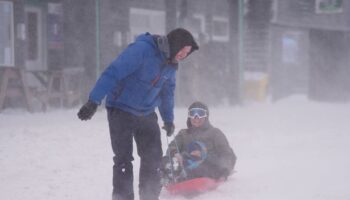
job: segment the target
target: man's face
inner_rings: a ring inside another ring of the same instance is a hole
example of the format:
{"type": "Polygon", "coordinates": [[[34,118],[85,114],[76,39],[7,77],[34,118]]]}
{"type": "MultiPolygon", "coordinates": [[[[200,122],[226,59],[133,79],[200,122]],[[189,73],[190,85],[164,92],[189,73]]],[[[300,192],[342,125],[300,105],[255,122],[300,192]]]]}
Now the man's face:
{"type": "Polygon", "coordinates": [[[186,46],[184,47],[176,54],[175,58],[174,58],[176,62],[178,62],[182,60],[187,57],[187,56],[191,51],[192,47],[190,46],[186,46]]]}

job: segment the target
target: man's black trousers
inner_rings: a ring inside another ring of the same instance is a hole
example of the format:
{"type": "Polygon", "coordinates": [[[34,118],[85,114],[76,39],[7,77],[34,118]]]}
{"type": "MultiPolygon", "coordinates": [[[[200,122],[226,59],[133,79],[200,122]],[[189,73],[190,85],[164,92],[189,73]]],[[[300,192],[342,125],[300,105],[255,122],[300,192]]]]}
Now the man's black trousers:
{"type": "Polygon", "coordinates": [[[114,153],[113,180],[113,200],[134,200],[133,181],[133,168],[132,161],[134,160],[133,155],[133,137],[135,140],[138,154],[140,158],[139,183],[139,192],[140,200],[158,200],[161,189],[159,169],[162,156],[161,139],[157,115],[155,112],[146,116],[136,116],[130,113],[114,108],[107,108],[110,133],[112,148],[114,153]]]}

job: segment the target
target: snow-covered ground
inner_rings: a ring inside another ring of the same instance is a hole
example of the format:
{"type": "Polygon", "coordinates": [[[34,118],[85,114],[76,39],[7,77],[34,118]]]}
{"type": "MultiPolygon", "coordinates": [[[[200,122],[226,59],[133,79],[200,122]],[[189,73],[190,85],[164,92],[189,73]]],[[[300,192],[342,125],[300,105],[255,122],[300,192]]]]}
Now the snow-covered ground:
{"type": "MultiPolygon", "coordinates": [[[[223,106],[210,109],[210,118],[213,125],[221,129],[227,136],[238,157],[235,173],[215,191],[206,193],[194,199],[209,200],[311,200],[350,200],[350,104],[335,104],[312,102],[301,96],[295,96],[275,103],[257,103],[236,107],[223,106]]],[[[77,108],[70,110],[60,110],[33,114],[12,110],[6,110],[0,114],[0,200],[94,200],[111,199],[112,157],[105,109],[99,110],[91,121],[85,122],[79,121],[76,116],[77,108]]],[[[185,127],[186,109],[182,108],[176,108],[176,122],[177,130],[185,127]]],[[[161,195],[161,199],[169,199],[179,200],[184,198],[169,196],[164,190],[161,195]]],[[[135,180],[138,180],[139,159],[135,155],[135,180]]],[[[166,148],[166,137],[163,135],[163,147],[166,148]]],[[[135,181],[135,192],[137,195],[137,181],[135,181]]]]}

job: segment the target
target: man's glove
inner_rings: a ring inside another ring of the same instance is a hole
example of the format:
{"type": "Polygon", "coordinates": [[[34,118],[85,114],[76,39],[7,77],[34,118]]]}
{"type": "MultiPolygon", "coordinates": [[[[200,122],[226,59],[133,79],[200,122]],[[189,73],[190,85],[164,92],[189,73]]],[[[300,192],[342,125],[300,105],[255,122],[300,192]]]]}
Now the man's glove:
{"type": "Polygon", "coordinates": [[[95,112],[96,112],[97,108],[98,105],[95,103],[91,101],[89,101],[82,106],[77,114],[79,118],[79,119],[83,120],[87,120],[91,119],[95,112]]]}
{"type": "Polygon", "coordinates": [[[162,128],[163,129],[166,131],[168,137],[169,137],[173,134],[175,129],[175,125],[171,122],[166,122],[162,128]]]}

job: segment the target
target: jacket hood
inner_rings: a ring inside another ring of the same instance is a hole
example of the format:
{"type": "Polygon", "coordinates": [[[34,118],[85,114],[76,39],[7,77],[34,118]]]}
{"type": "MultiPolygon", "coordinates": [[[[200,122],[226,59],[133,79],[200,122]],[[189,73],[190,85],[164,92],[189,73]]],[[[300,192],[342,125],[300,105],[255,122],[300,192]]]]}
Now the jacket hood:
{"type": "MultiPolygon", "coordinates": [[[[145,42],[149,44],[153,47],[154,47],[157,52],[162,55],[163,59],[167,60],[166,61],[165,63],[170,63],[169,55],[169,53],[170,55],[168,42],[166,36],[154,35],[151,34],[147,32],[145,33],[140,35],[136,38],[135,42],[139,42],[140,41],[145,42]]],[[[173,65],[175,66],[176,69],[177,67],[177,65],[173,65]]],[[[171,64],[175,64],[177,63],[173,63],[171,64]]]]}
{"type": "Polygon", "coordinates": [[[167,38],[169,43],[170,53],[170,57],[171,59],[175,58],[176,54],[184,47],[186,46],[190,46],[192,47],[190,52],[189,52],[187,56],[189,55],[196,50],[200,49],[199,48],[198,45],[195,40],[192,34],[187,30],[183,28],[177,28],[171,31],[167,34],[167,38]]]}
{"type": "Polygon", "coordinates": [[[154,47],[157,47],[155,40],[153,38],[152,34],[151,34],[147,32],[146,33],[138,35],[135,40],[135,42],[137,42],[142,41],[147,43],[154,47]]]}

